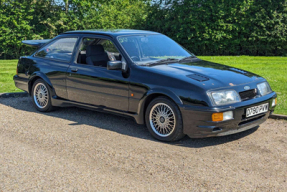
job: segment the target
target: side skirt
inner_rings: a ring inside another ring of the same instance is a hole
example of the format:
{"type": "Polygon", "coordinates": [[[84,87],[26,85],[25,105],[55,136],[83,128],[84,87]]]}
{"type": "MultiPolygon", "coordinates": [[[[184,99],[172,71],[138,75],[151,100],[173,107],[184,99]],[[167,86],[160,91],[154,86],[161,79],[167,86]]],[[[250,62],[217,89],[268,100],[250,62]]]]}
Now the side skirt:
{"type": "Polygon", "coordinates": [[[136,123],[140,124],[138,120],[139,119],[139,115],[137,113],[133,113],[124,111],[116,110],[103,106],[99,106],[82,103],[72,101],[68,100],[62,99],[56,96],[53,96],[52,99],[52,105],[58,107],[77,107],[95,111],[107,113],[118,115],[126,117],[133,117],[136,122],[136,123]]]}

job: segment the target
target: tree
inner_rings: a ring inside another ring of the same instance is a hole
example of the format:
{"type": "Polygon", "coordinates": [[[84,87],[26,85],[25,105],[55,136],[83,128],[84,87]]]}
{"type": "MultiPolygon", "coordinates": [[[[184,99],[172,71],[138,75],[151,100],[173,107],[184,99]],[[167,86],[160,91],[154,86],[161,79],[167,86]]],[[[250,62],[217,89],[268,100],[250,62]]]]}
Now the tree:
{"type": "Polygon", "coordinates": [[[161,32],[171,37],[193,52],[200,55],[287,55],[287,0],[218,0],[182,0],[178,1],[174,0],[157,1],[152,2],[144,28],[161,32]]]}
{"type": "Polygon", "coordinates": [[[117,28],[132,28],[136,27],[143,22],[147,12],[145,10],[148,4],[144,1],[140,0],[109,0],[111,1],[100,0],[96,1],[92,0],[65,0],[61,2],[52,0],[2,0],[0,7],[0,32],[2,36],[0,38],[0,58],[17,58],[21,55],[29,54],[32,49],[20,43],[22,40],[31,39],[43,39],[52,38],[59,34],[70,30],[89,29],[100,28],[98,29],[117,28]]]}

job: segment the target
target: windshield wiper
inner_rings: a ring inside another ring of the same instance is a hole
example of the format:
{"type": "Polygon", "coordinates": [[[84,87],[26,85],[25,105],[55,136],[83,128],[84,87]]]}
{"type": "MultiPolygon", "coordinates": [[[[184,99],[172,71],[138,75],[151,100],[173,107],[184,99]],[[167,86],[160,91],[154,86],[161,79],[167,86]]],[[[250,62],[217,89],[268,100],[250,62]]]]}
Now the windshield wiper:
{"type": "Polygon", "coordinates": [[[194,58],[198,58],[194,55],[190,55],[192,56],[188,56],[183,58],[179,60],[179,62],[192,59],[194,58]]]}
{"type": "Polygon", "coordinates": [[[171,62],[178,62],[179,60],[180,59],[170,58],[166,58],[168,59],[164,59],[149,63],[144,64],[147,65],[152,65],[159,64],[163,64],[171,62]]]}

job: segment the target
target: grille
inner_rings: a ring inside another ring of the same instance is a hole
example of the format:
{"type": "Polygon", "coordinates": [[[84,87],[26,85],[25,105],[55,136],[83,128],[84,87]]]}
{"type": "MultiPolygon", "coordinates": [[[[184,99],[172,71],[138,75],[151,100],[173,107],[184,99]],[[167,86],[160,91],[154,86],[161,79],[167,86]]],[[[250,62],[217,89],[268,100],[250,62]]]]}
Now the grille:
{"type": "Polygon", "coordinates": [[[256,89],[254,89],[250,90],[241,92],[239,92],[239,94],[241,98],[241,100],[246,100],[254,98],[257,94],[257,93],[256,89]]]}

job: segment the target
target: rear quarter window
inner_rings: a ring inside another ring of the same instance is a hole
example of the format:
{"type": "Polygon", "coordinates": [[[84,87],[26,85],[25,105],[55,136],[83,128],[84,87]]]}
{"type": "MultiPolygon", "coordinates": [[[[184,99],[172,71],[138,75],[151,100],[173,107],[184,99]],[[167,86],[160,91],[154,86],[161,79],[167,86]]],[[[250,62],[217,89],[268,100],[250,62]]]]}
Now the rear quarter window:
{"type": "Polygon", "coordinates": [[[44,58],[55,59],[64,61],[69,62],[71,59],[75,45],[77,41],[77,38],[61,38],[46,46],[39,50],[35,55],[35,56],[44,58]]]}

